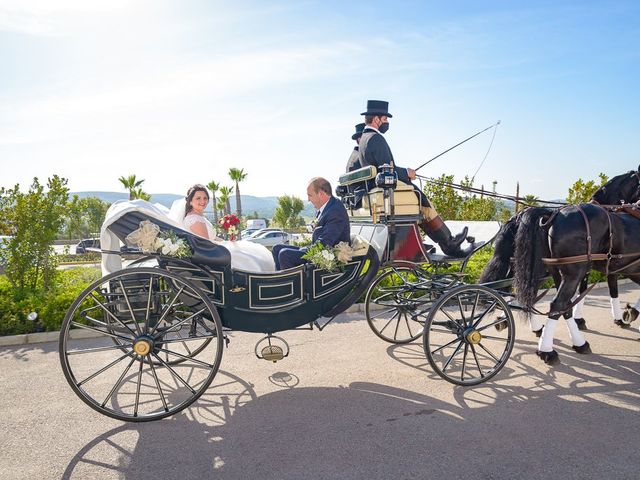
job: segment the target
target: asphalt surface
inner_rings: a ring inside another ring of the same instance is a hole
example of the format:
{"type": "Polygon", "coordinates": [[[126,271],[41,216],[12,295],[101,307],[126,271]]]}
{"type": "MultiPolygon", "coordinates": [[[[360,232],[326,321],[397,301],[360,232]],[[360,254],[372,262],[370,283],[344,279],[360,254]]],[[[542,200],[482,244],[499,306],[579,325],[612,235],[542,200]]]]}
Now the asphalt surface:
{"type": "MultiPolygon", "coordinates": [[[[555,342],[563,364],[551,368],[535,357],[536,339],[524,323],[518,322],[517,342],[509,362],[496,378],[476,387],[456,387],[432,373],[419,342],[403,346],[388,345],[373,335],[361,313],[343,315],[323,331],[283,332],[292,349],[289,357],[275,364],[254,358],[253,350],[259,334],[234,334],[213,385],[194,405],[170,418],[143,424],[124,423],[98,414],[77,398],[64,380],[55,343],[0,348],[0,409],[2,416],[0,443],[0,479],[28,479],[310,479],[551,478],[578,479],[599,478],[636,479],[640,474],[640,343],[637,323],[626,331],[612,324],[605,292],[597,289],[587,300],[585,314],[590,330],[585,333],[594,353],[580,356],[571,350],[566,329],[559,325],[555,342]]],[[[622,287],[622,301],[635,301],[637,295],[630,286],[622,287]]]]}

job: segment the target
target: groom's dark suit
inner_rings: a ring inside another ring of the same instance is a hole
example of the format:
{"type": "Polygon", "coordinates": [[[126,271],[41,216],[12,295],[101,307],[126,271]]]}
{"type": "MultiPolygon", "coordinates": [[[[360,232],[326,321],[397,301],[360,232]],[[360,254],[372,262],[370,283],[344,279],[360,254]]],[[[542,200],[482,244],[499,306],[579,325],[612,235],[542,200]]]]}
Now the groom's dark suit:
{"type": "MultiPolygon", "coordinates": [[[[312,244],[318,241],[322,242],[326,247],[332,247],[341,241],[350,242],[350,228],[348,215],[346,209],[339,200],[332,196],[327,202],[321,214],[317,220],[317,224],[312,235],[312,244]]],[[[301,257],[307,251],[307,247],[298,247],[280,244],[273,247],[272,254],[273,254],[277,270],[285,269],[306,263],[301,257]]]]}

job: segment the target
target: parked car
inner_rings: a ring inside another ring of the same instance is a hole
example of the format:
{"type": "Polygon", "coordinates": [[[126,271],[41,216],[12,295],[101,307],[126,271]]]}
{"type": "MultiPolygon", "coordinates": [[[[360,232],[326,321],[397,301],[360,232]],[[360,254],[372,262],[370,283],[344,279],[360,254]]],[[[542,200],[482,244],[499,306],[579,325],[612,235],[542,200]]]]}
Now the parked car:
{"type": "MultiPolygon", "coordinates": [[[[263,228],[256,231],[249,235],[250,238],[255,238],[261,235],[266,232],[281,231],[283,231],[279,228],[263,228]]],[[[244,236],[243,239],[245,239],[244,236]]]]}
{"type": "Polygon", "coordinates": [[[76,246],[75,251],[76,254],[81,254],[88,253],[87,248],[96,248],[100,249],[101,247],[99,238],[92,238],[90,239],[84,239],[79,242],[76,246]]]}
{"type": "Polygon", "coordinates": [[[269,247],[271,247],[277,244],[288,244],[291,238],[289,234],[281,230],[272,230],[263,232],[256,236],[251,237],[246,240],[263,245],[269,247]]]}
{"type": "Polygon", "coordinates": [[[241,235],[242,239],[246,239],[259,230],[259,229],[252,228],[248,228],[241,231],[241,235]]]}

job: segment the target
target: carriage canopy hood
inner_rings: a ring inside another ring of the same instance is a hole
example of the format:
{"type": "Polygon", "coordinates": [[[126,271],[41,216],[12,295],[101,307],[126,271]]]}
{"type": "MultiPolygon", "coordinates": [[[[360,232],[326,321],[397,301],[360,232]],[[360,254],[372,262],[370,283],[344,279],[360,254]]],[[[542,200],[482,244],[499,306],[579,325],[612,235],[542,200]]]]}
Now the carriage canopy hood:
{"type": "MultiPolygon", "coordinates": [[[[144,200],[136,199],[138,200],[118,200],[111,205],[106,214],[105,220],[102,226],[100,236],[102,250],[119,251],[121,242],[115,233],[112,232],[109,227],[128,212],[143,212],[150,217],[154,218],[159,221],[169,224],[180,230],[184,230],[183,226],[169,217],[169,209],[160,204],[153,204],[144,200]]],[[[102,253],[102,274],[105,275],[122,269],[122,263],[120,255],[116,254],[102,253]]]]}

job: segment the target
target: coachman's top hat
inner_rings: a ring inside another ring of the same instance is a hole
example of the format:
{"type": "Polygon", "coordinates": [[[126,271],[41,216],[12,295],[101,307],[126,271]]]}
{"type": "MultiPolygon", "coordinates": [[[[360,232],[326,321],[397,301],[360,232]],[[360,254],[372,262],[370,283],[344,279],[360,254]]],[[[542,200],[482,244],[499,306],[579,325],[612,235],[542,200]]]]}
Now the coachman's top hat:
{"type": "Polygon", "coordinates": [[[367,111],[360,114],[362,115],[385,116],[392,118],[392,115],[388,111],[388,102],[384,101],[376,100],[367,100],[367,111]]]}
{"type": "Polygon", "coordinates": [[[360,123],[356,125],[355,126],[355,133],[351,136],[352,140],[356,140],[358,138],[362,136],[363,131],[365,127],[365,123],[360,123]]]}

